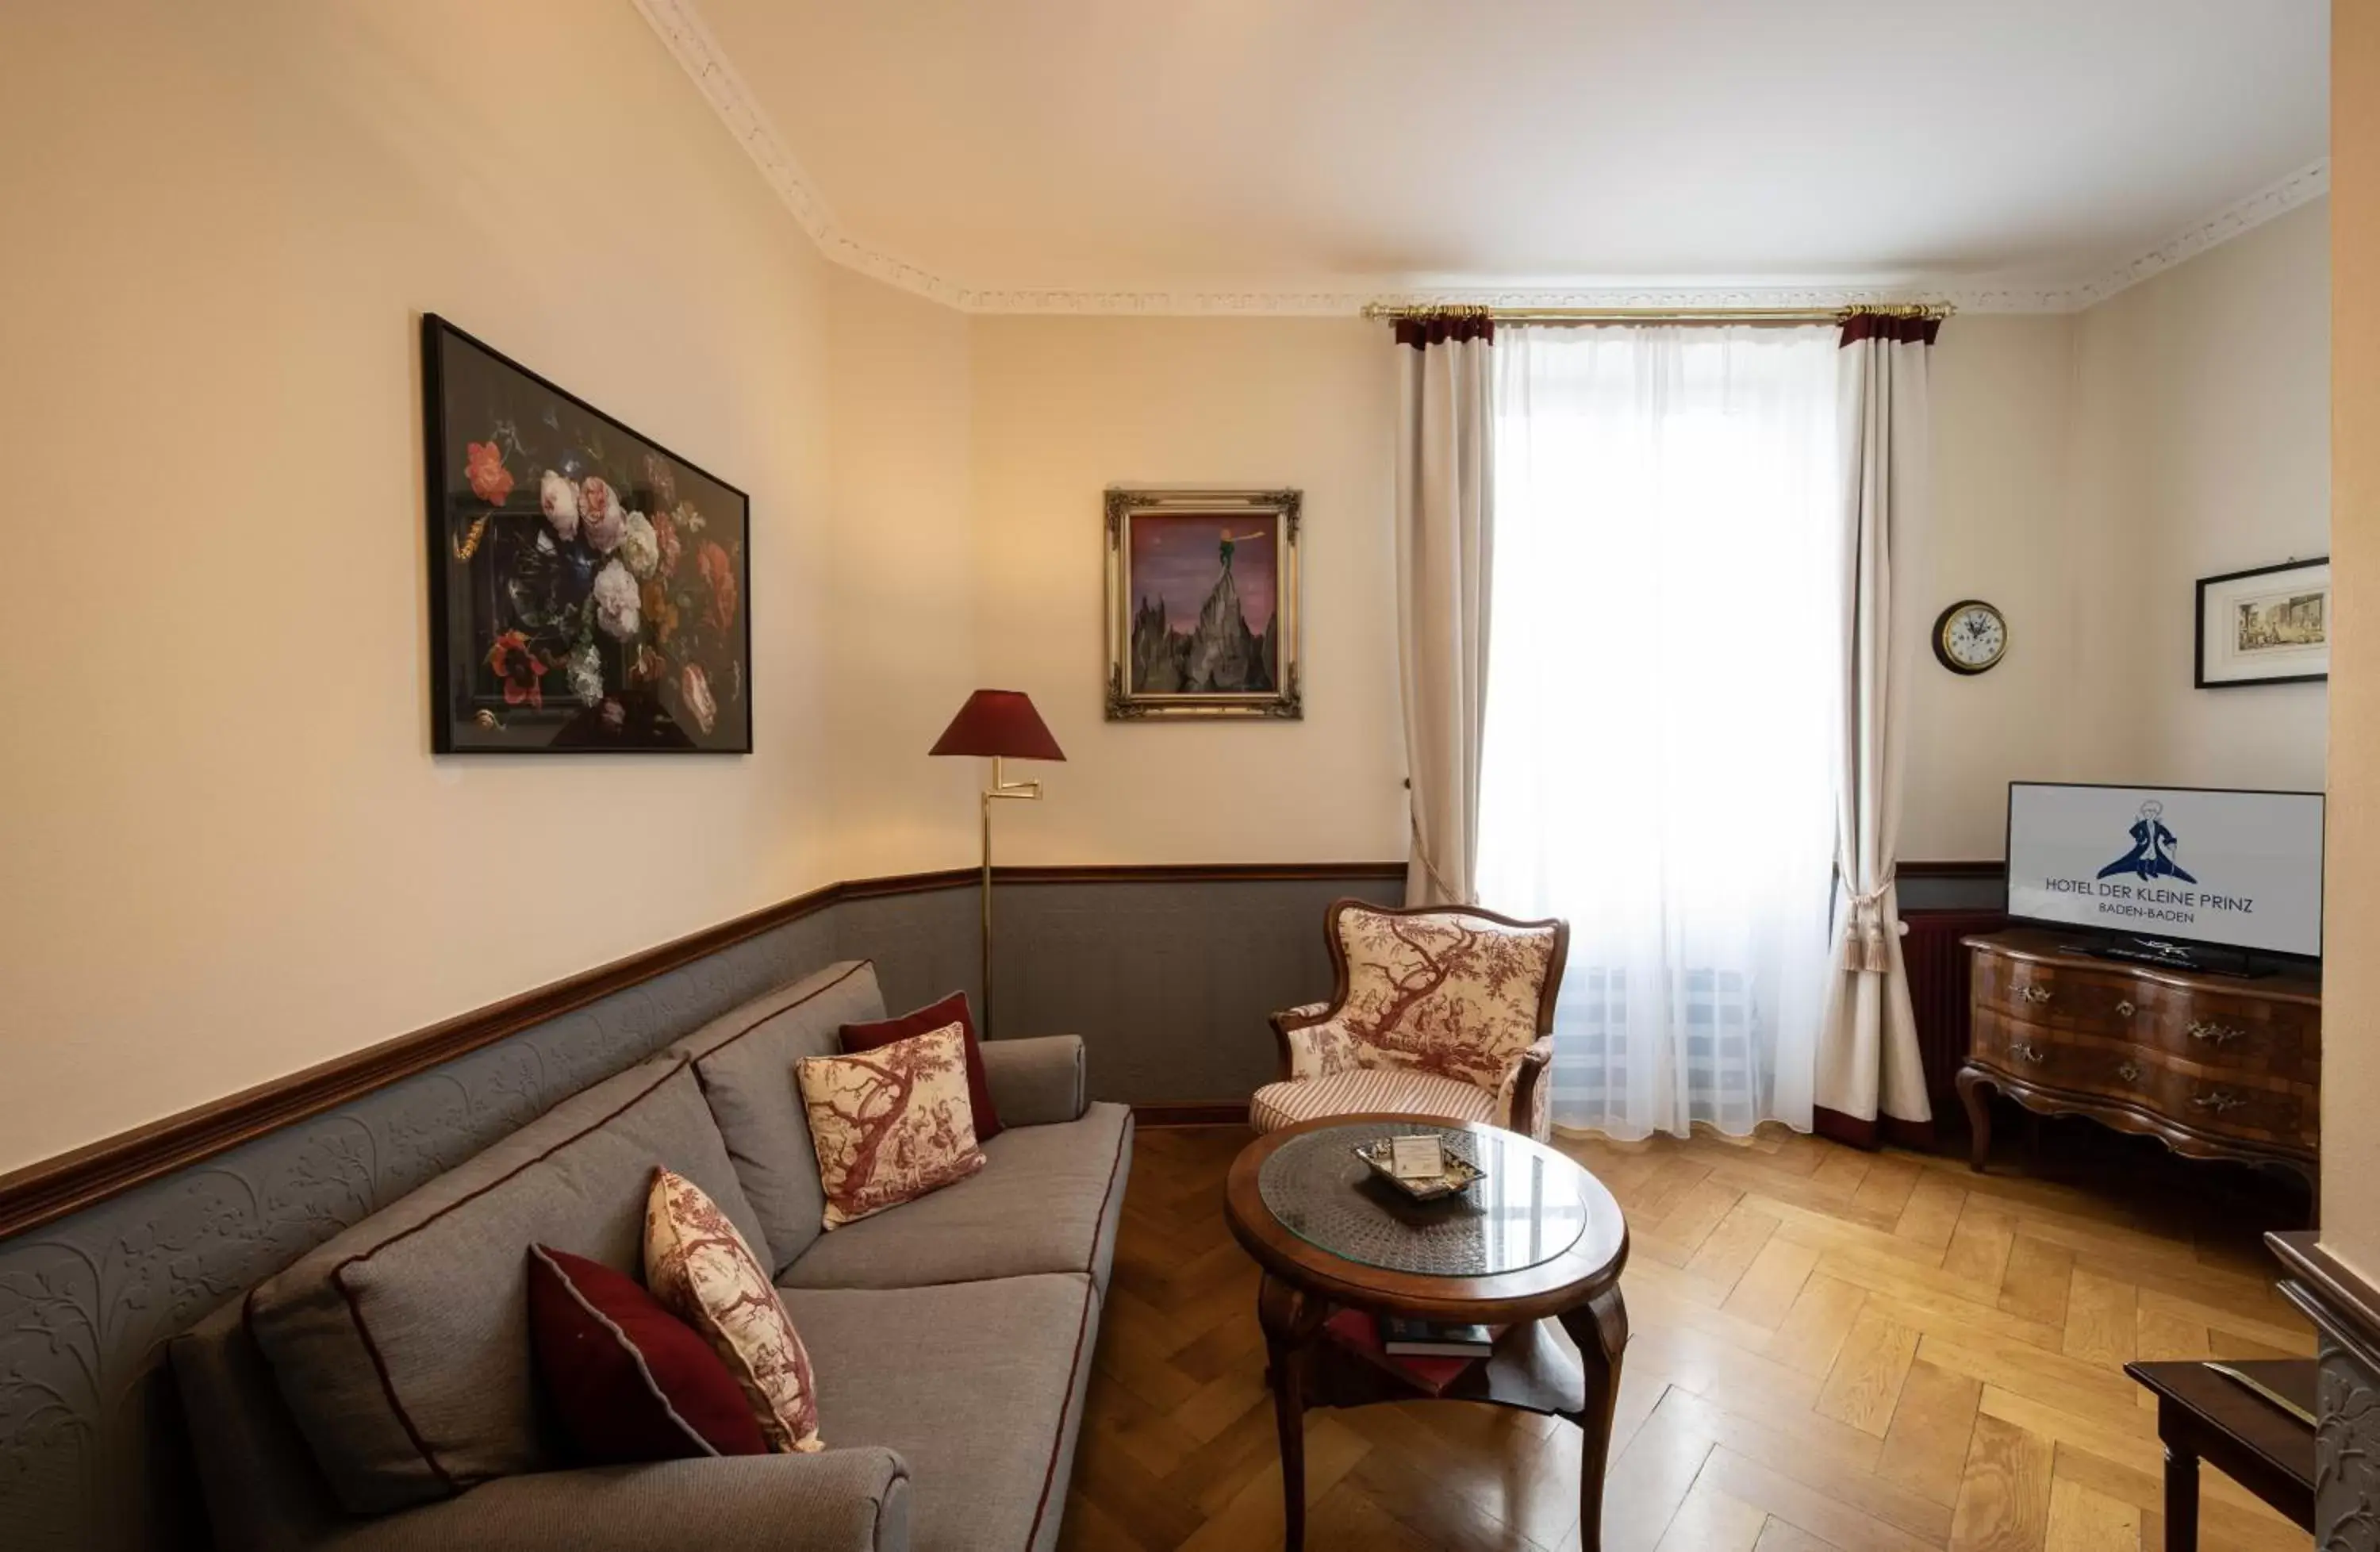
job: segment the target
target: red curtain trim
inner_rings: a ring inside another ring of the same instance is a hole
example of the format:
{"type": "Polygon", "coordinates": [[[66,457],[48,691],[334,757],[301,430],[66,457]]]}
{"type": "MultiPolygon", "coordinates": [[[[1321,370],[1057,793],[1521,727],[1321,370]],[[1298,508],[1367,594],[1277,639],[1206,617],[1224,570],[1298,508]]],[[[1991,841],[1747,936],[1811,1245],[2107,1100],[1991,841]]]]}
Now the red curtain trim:
{"type": "Polygon", "coordinates": [[[1860,1118],[1822,1107],[1815,1109],[1813,1128],[1816,1134],[1854,1147],[1873,1151],[1888,1142],[1907,1148],[1931,1152],[1936,1145],[1935,1126],[1931,1121],[1913,1121],[1885,1115],[1875,1118],[1860,1118]]]}
{"type": "Polygon", "coordinates": [[[1473,341],[1493,343],[1494,321],[1488,317],[1451,317],[1447,318],[1408,318],[1396,320],[1393,324],[1395,343],[1421,349],[1435,345],[1473,341]]]}
{"type": "Polygon", "coordinates": [[[1941,324],[1940,318],[1899,316],[1871,312],[1855,312],[1843,320],[1839,345],[1845,346],[1876,337],[1892,343],[1920,343],[1930,346],[1935,343],[1941,324]]]}

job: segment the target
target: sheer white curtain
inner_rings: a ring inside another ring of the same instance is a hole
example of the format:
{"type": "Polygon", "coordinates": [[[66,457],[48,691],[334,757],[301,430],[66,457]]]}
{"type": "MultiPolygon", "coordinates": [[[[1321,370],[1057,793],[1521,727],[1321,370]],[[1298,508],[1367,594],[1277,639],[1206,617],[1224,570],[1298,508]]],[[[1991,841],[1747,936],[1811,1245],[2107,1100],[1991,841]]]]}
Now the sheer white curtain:
{"type": "Polygon", "coordinates": [[[1477,877],[1481,903],[1519,916],[1562,915],[1573,925],[1568,971],[1556,1015],[1555,1123],[1633,1138],[1704,1122],[1737,1134],[1769,1118],[1810,1127],[1817,1033],[1828,990],[1845,611],[1835,329],[1831,327],[1528,327],[1499,333],[1492,449],[1497,512],[1477,877]]]}

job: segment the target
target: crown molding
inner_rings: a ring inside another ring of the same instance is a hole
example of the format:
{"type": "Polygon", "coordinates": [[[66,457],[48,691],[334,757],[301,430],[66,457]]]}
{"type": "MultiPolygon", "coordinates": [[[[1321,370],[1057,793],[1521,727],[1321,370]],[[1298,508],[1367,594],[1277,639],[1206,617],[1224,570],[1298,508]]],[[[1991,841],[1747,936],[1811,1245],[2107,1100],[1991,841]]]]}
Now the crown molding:
{"type": "Polygon", "coordinates": [[[967,313],[1056,316],[1336,317],[1356,314],[1366,302],[1402,305],[1457,302],[1519,308],[1645,309],[1689,308],[1833,308],[1882,301],[1943,302],[1968,313],[2066,313],[2085,309],[2327,192],[2328,159],[2317,161],[2204,218],[2139,256],[2099,275],[2065,282],[1961,282],[1947,276],[1782,285],[1742,282],[1593,282],[1539,287],[1452,285],[1416,290],[1383,285],[1325,289],[1002,289],[968,286],[879,250],[853,236],[840,222],[732,65],[691,0],[631,0],[803,229],[829,260],[903,291],[967,313]]]}

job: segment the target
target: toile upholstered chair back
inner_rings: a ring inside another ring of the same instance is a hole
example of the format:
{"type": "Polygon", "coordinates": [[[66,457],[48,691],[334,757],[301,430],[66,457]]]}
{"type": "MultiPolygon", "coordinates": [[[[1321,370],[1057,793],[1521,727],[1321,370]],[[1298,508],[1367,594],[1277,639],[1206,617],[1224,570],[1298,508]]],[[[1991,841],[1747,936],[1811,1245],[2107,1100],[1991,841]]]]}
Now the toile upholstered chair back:
{"type": "Polygon", "coordinates": [[[1281,1046],[1281,1080],[1259,1089],[1251,1104],[1251,1123],[1265,1132],[1330,1115],[1388,1112],[1489,1122],[1543,1140],[1550,1135],[1550,1029],[1568,946],[1569,925],[1560,920],[1522,922],[1475,907],[1383,908],[1342,899],[1330,906],[1325,928],[1337,985],[1332,999],[1276,1012],[1271,1021],[1281,1046]]]}

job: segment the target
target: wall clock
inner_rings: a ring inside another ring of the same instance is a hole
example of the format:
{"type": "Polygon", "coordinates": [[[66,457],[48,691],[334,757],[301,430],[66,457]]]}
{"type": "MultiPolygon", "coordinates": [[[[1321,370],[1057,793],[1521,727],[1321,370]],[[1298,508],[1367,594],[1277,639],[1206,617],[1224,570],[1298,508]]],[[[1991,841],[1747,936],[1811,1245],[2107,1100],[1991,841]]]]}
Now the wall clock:
{"type": "Polygon", "coordinates": [[[1981,674],[1998,664],[2006,650],[2008,635],[2005,618],[1996,606],[1974,599],[1950,604],[1935,622],[1933,649],[1938,662],[1953,673],[1968,675],[1981,674]]]}

